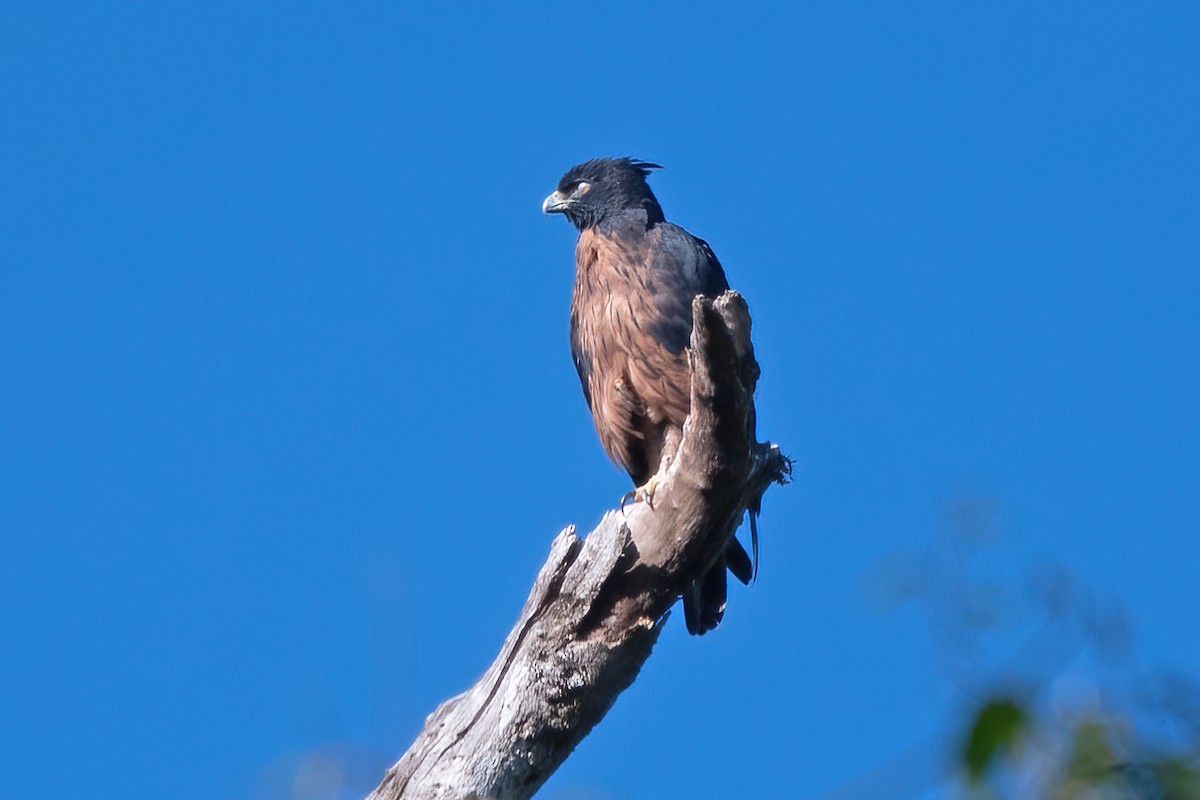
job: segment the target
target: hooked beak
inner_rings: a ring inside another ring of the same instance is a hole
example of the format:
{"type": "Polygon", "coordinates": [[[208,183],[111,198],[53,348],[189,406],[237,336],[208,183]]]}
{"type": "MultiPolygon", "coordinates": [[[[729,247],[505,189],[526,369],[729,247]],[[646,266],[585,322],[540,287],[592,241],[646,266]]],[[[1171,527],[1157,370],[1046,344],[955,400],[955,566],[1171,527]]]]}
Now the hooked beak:
{"type": "Polygon", "coordinates": [[[564,213],[569,203],[568,198],[564,196],[560,191],[555,191],[545,199],[542,205],[542,210],[544,214],[559,213],[564,213]]]}

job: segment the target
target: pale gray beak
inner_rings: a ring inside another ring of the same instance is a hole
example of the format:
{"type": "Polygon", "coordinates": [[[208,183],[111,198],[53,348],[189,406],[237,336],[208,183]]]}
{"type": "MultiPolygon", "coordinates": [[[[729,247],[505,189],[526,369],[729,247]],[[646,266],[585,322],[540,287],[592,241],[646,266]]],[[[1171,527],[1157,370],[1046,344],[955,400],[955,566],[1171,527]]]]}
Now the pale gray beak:
{"type": "Polygon", "coordinates": [[[559,213],[565,212],[568,204],[568,200],[560,191],[555,191],[545,199],[542,205],[542,210],[544,214],[559,213]]]}

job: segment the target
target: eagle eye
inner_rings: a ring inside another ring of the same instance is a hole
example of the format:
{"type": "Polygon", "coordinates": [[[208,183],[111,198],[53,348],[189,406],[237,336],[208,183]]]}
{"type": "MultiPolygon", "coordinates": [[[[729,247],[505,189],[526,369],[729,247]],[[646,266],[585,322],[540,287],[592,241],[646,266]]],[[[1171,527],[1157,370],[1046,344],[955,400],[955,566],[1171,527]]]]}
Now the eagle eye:
{"type": "Polygon", "coordinates": [[[580,181],[573,186],[572,191],[572,195],[581,196],[587,193],[591,188],[591,183],[584,181],[580,181]]]}

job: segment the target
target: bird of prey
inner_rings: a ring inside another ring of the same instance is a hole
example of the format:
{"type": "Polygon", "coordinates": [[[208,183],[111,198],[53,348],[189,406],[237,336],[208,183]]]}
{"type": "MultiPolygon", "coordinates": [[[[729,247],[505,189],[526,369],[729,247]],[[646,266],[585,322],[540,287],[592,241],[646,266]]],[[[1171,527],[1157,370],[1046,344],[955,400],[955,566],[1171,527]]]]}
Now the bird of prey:
{"type": "MultiPolygon", "coordinates": [[[[598,158],[570,168],[543,204],[544,213],[562,213],[580,232],[576,250],[576,271],[570,319],[570,337],[572,356],[601,442],[609,457],[628,472],[636,488],[631,498],[652,504],[655,489],[680,443],[683,425],[690,409],[690,372],[686,353],[692,330],[692,300],[698,295],[714,298],[729,288],[722,266],[707,243],[667,220],[646,179],[658,165],[629,158],[598,158]]],[[[726,569],[748,584],[755,568],[743,547],[732,537],[721,560],[683,592],[686,628],[694,635],[714,629],[723,617],[727,590],[726,569]]],[[[757,530],[751,509],[752,541],[757,558],[757,530]]]]}

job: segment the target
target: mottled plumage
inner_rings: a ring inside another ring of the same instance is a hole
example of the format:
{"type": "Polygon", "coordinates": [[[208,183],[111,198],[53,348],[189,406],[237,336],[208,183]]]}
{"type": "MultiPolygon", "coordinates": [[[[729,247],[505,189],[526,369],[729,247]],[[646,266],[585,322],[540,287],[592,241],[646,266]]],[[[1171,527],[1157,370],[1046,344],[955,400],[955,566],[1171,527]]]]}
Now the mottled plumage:
{"type": "MultiPolygon", "coordinates": [[[[729,287],[723,269],[708,244],[666,219],[645,178],[656,165],[625,158],[586,161],[568,171],[542,206],[547,213],[563,213],[579,230],[570,330],[571,351],[603,447],[640,488],[652,479],[675,453],[690,406],[690,375],[686,352],[692,329],[692,301],[697,294],[714,298],[729,287]]],[[[688,631],[699,634],[717,626],[723,614],[726,595],[726,566],[743,582],[749,582],[753,569],[749,558],[737,540],[732,540],[724,558],[683,594],[688,631]]]]}

